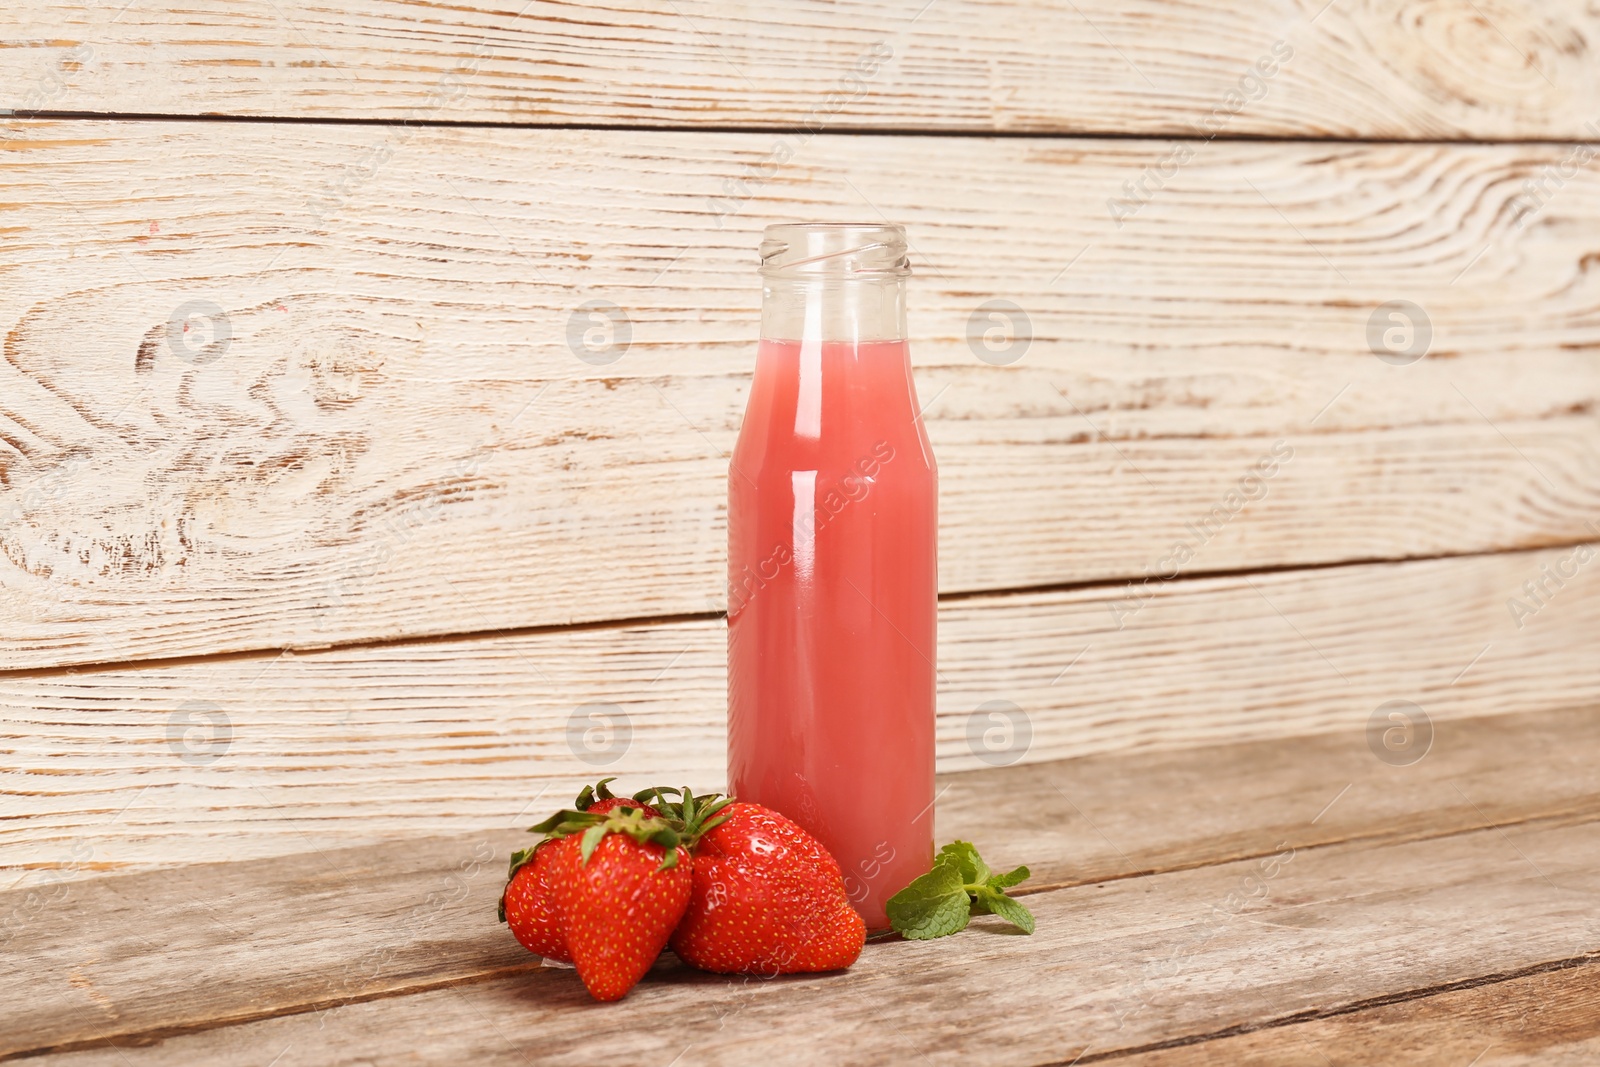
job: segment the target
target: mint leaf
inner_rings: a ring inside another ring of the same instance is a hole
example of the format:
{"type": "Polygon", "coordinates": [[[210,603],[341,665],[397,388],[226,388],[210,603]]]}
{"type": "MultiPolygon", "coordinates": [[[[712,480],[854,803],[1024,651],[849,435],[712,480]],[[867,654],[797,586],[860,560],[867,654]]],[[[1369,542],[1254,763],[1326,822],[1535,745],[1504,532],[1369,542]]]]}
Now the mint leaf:
{"type": "Polygon", "coordinates": [[[907,939],[931,939],[957,932],[964,928],[973,914],[995,914],[1029,934],[1035,931],[1035,921],[1030,911],[1019,902],[1007,896],[1004,890],[1027,879],[1030,873],[1026,865],[1002,874],[993,874],[970,842],[956,841],[943,847],[935,858],[933,869],[890,898],[886,910],[893,928],[907,939]]]}
{"type": "Polygon", "coordinates": [[[958,840],[944,846],[936,857],[936,863],[940,858],[948,857],[957,862],[962,873],[965,885],[984,884],[990,878],[990,871],[979,855],[975,847],[971,843],[958,840]]]}
{"type": "Polygon", "coordinates": [[[955,858],[941,854],[931,871],[921,876],[889,899],[886,910],[893,928],[907,939],[931,939],[958,932],[966,926],[970,915],[970,900],[960,864],[955,858]]]}
{"type": "Polygon", "coordinates": [[[979,889],[976,895],[975,909],[981,906],[987,912],[991,912],[1023,930],[1025,934],[1031,935],[1035,929],[1035,921],[1030,911],[1020,902],[1005,895],[1001,890],[985,885],[979,889]]]}
{"type": "Polygon", "coordinates": [[[1020,883],[1030,877],[1029,869],[1025,866],[1020,866],[1012,871],[988,878],[987,883],[991,888],[1004,889],[1020,883]]]}

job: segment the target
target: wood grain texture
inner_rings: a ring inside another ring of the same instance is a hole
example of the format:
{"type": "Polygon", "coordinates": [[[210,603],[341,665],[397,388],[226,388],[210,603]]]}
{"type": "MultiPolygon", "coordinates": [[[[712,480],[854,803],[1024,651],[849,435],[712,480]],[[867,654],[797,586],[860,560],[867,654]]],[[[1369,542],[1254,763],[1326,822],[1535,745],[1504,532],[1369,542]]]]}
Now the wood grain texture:
{"type": "Polygon", "coordinates": [[[1582,965],[1540,972],[1526,977],[1379,1006],[1234,1037],[1198,1042],[1167,1050],[1116,1058],[1117,1067],[1338,1067],[1377,1063],[1402,1063],[1424,1067],[1584,1067],[1600,1060],[1600,968],[1592,961],[1582,965]]]}
{"type": "Polygon", "coordinates": [[[1494,550],[1590,539],[1600,507],[1599,177],[1580,167],[1536,204],[1521,187],[1571,155],[1565,146],[1209,145],[1118,228],[1104,204],[1169,156],[1164,144],[821,136],[734,211],[721,183],[768,153],[769,135],[367,128],[258,124],[33,122],[11,124],[6,149],[11,254],[0,270],[0,509],[1,667],[26,668],[714,611],[723,603],[725,461],[742,411],[759,298],[751,257],[760,227],[773,219],[889,215],[909,224],[916,255],[912,324],[920,387],[942,471],[942,588],[951,593],[1142,576],[1188,541],[1186,573],[1494,550]],[[1423,307],[1433,330],[1429,357],[1406,367],[1380,361],[1367,344],[1374,309],[1399,298],[1423,307]],[[568,348],[575,308],[603,298],[628,309],[632,344],[614,364],[591,365],[568,348]],[[989,366],[966,341],[978,306],[1010,299],[1031,319],[1032,341],[1018,363],[989,366]],[[1293,454],[1227,522],[1215,517],[1275,446],[1293,454]]]}
{"type": "Polygon", "coordinates": [[[522,847],[528,835],[503,832],[456,839],[426,839],[367,849],[318,849],[315,837],[302,841],[303,853],[280,860],[219,862],[125,878],[51,882],[0,894],[7,967],[7,1006],[0,1010],[0,1059],[39,1046],[171,1029],[213,1020],[258,1018],[290,1007],[324,1013],[375,995],[437,987],[540,966],[496,921],[495,912],[511,849],[522,847]],[[52,925],[70,916],[74,929],[52,931],[52,925]]]}
{"type": "Polygon", "coordinates": [[[1272,857],[1031,895],[1039,930],[1028,938],[981,917],[956,941],[876,943],[844,974],[744,981],[660,966],[630,993],[626,1016],[596,1008],[571,972],[552,969],[168,1037],[153,1034],[149,1045],[74,1051],[39,1062],[62,1065],[232,1063],[340,1064],[395,1060],[524,1064],[535,1052],[540,1063],[632,1062],[713,1064],[918,1061],[958,1064],[981,1054],[1006,1063],[1058,1064],[1087,1052],[1100,1058],[1249,1025],[1268,1025],[1498,975],[1509,977],[1600,951],[1591,916],[1600,881],[1600,837],[1589,825],[1498,829],[1405,844],[1298,848],[1284,840],[1272,857]]]}
{"type": "MultiPolygon", "coordinates": [[[[489,978],[529,962],[491,916],[509,851],[527,842],[526,834],[495,830],[452,838],[413,839],[360,849],[310,848],[329,839],[313,831],[298,854],[270,860],[219,862],[98,880],[62,879],[0,894],[6,957],[19,962],[0,977],[0,1055],[100,1040],[145,1042],[154,1035],[296,1011],[326,1015],[361,1000],[489,978]],[[188,981],[196,972],[207,976],[202,989],[188,981]]],[[[1410,768],[1376,762],[1361,739],[1339,736],[1251,742],[1166,753],[1130,753],[967,773],[943,779],[938,809],[939,836],[977,840],[992,863],[1028,862],[1034,873],[1026,892],[1276,856],[1286,841],[1296,850],[1421,840],[1487,828],[1589,822],[1600,810],[1600,779],[1593,767],[1600,713],[1581,712],[1474,719],[1442,723],[1433,754],[1410,768]]],[[[559,804],[553,796],[524,818],[559,804]]]]}
{"type": "Polygon", "coordinates": [[[940,840],[982,841],[984,856],[996,870],[1027,864],[1033,873],[1029,890],[1082,884],[1270,855],[1285,838],[1307,846],[1351,841],[1396,842],[1532,821],[1588,821],[1600,814],[1600,776],[1592,757],[1600,748],[1600,708],[1445,720],[1437,724],[1427,757],[1405,767],[1377,760],[1360,730],[1170,750],[1122,751],[1074,759],[958,773],[941,778],[936,832],[940,840]]]}
{"type": "Polygon", "coordinates": [[[1133,132],[1141,134],[1497,138],[1581,136],[1584,122],[1598,119],[1600,14],[1582,0],[1279,0],[1248,4],[1210,0],[1175,7],[1160,0],[990,3],[908,0],[782,3],[622,0],[599,7],[541,0],[502,0],[474,5],[368,0],[332,7],[309,0],[287,0],[258,6],[199,0],[178,8],[30,0],[0,15],[9,70],[2,104],[16,110],[606,124],[1133,132]]]}
{"type": "MultiPolygon", "coordinates": [[[[9,801],[0,832],[8,864],[42,868],[113,868],[208,859],[221,847],[237,858],[304,851],[308,834],[329,846],[502,826],[539,795],[565,797],[600,773],[718,787],[724,779],[724,627],[717,621],[689,621],[303,653],[0,677],[6,763],[0,783],[9,801]]],[[[1533,713],[1600,702],[1600,664],[1592,654],[1600,613],[1592,564],[1518,629],[1504,605],[1561,552],[1529,552],[1173,582],[1137,611],[1125,588],[956,599],[941,608],[938,749],[941,770],[952,771],[1119,751],[1327,733],[1367,746],[1369,723],[1383,704],[1408,700],[1433,722],[1516,710],[1533,713]]],[[[1424,749],[1420,730],[1391,757],[1401,763],[1424,749]]]]}

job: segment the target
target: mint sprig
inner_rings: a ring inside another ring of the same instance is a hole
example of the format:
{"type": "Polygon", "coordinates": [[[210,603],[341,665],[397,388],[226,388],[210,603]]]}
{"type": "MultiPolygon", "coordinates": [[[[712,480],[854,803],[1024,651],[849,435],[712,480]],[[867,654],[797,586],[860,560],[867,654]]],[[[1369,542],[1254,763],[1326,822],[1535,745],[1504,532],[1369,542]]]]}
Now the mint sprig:
{"type": "Polygon", "coordinates": [[[885,907],[893,928],[905,938],[921,940],[946,936],[964,929],[972,914],[994,914],[1031,935],[1035,928],[1035,920],[1027,908],[1004,891],[1030,877],[1026,866],[1001,874],[992,873],[971,842],[955,841],[940,849],[932,869],[889,899],[885,907]]]}

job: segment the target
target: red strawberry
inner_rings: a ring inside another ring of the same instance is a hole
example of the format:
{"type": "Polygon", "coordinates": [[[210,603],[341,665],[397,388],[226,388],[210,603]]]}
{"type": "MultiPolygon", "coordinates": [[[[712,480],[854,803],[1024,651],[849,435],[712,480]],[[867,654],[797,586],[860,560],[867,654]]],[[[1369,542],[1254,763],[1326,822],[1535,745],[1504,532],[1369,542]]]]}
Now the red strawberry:
{"type": "MultiPolygon", "coordinates": [[[[500,916],[521,944],[540,956],[566,963],[572,962],[562,924],[555,905],[553,867],[558,839],[547,839],[531,849],[518,850],[512,857],[508,882],[500,902],[500,916]]],[[[606,814],[619,807],[635,807],[649,816],[657,816],[655,810],[632,799],[614,797],[607,788],[609,777],[594,786],[586,786],[574,801],[576,810],[593,814],[606,814]]]]}
{"type": "Polygon", "coordinates": [[[865,923],[849,902],[839,865],[817,840],[785,816],[754,803],[705,804],[697,813],[694,799],[685,792],[685,802],[668,813],[682,818],[691,836],[701,834],[692,851],[692,898],[671,940],[672,949],[688,964],[711,972],[776,974],[846,969],[858,958],[865,941],[865,923]]]}
{"type": "Polygon", "coordinates": [[[554,843],[552,866],[555,905],[573,963],[590,994],[600,1001],[621,999],[653,965],[688,906],[691,889],[690,856],[666,821],[634,809],[611,812],[605,819],[554,843]]]}
{"type": "Polygon", "coordinates": [[[559,841],[545,841],[531,849],[520,850],[512,856],[512,872],[500,902],[501,919],[508,924],[515,937],[524,947],[541,956],[566,963],[572,962],[554,902],[553,863],[559,841]]]}

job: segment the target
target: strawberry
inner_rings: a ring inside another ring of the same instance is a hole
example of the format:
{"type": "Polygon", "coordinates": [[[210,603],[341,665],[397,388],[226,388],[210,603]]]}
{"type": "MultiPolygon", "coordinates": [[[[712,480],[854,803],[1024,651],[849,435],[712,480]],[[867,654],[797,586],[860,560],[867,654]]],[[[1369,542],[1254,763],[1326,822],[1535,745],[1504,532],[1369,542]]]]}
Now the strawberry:
{"type": "MultiPolygon", "coordinates": [[[[515,851],[512,855],[507,885],[500,900],[499,911],[501,921],[506,922],[519,942],[537,955],[565,963],[572,961],[555,899],[554,863],[559,839],[547,839],[532,848],[515,851]]],[[[648,816],[658,816],[655,810],[632,799],[614,797],[606,786],[613,779],[607,778],[593,786],[586,786],[573,803],[577,811],[604,815],[620,807],[638,808],[648,816]]]]}
{"type": "Polygon", "coordinates": [[[757,804],[694,797],[683,789],[681,803],[668,802],[657,789],[666,816],[681,821],[692,844],[692,897],[670,943],[677,955],[692,966],[712,972],[778,974],[846,969],[858,958],[865,941],[865,922],[850,904],[838,863],[815,838],[783,815],[757,804]]]}
{"type": "Polygon", "coordinates": [[[620,1000],[653,965],[687,907],[691,891],[690,854],[667,821],[633,806],[597,816],[587,812],[588,820],[563,818],[550,829],[565,836],[555,842],[551,864],[555,907],[572,960],[585,986],[598,1001],[620,1000]]]}
{"type": "Polygon", "coordinates": [[[557,840],[547,840],[531,849],[519,850],[512,855],[511,874],[500,901],[500,917],[523,946],[540,956],[566,963],[572,962],[554,902],[555,885],[553,871],[557,840]]]}

